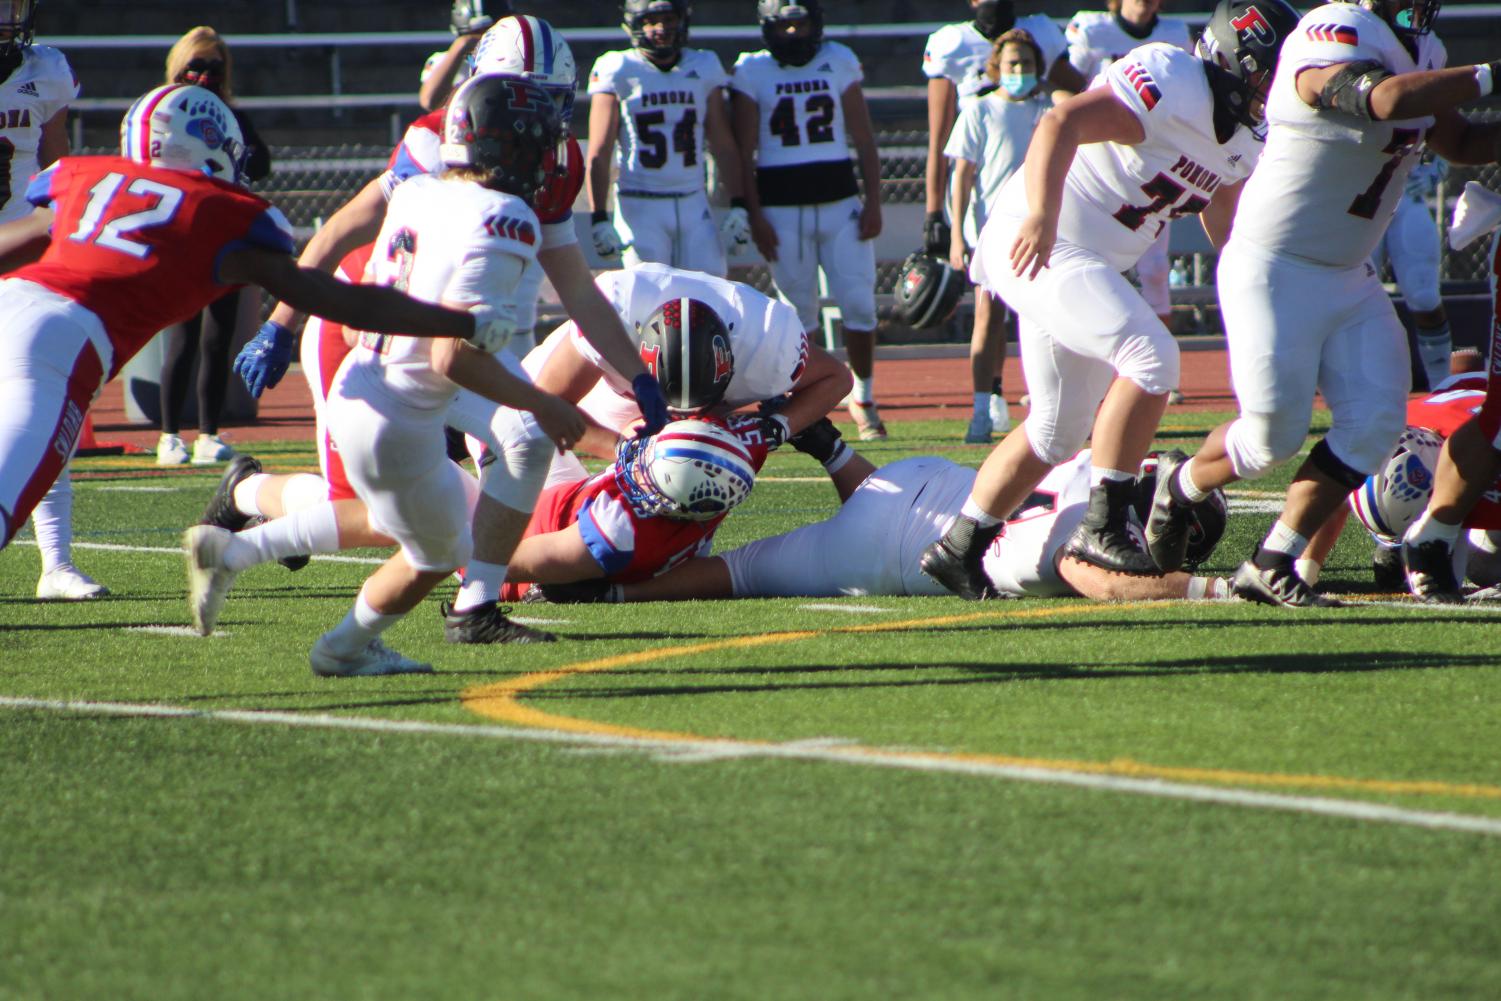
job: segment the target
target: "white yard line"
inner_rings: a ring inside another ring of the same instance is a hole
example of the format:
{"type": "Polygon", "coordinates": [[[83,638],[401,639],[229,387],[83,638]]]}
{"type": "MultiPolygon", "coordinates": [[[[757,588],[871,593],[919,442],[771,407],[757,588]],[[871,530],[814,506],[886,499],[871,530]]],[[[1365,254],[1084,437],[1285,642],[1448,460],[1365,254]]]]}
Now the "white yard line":
{"type": "Polygon", "coordinates": [[[451,724],[268,711],[208,710],[168,705],[59,700],[0,696],[0,708],[63,712],[88,715],[149,717],[362,732],[450,736],[557,745],[572,748],[621,749],[646,753],[680,763],[698,756],[711,761],[727,757],[795,760],[938,773],[962,774],[983,778],[1075,787],[1111,792],[1495,836],[1501,836],[1501,818],[1407,809],[1375,802],[1261,792],[1253,790],[1003,764],[885,748],[831,744],[827,739],[771,743],[725,740],[669,740],[473,724],[451,724]]]}
{"type": "Polygon", "coordinates": [[[877,606],[857,605],[847,605],[828,603],[810,603],[797,606],[801,610],[825,611],[852,614],[886,613],[894,610],[877,606]]]}

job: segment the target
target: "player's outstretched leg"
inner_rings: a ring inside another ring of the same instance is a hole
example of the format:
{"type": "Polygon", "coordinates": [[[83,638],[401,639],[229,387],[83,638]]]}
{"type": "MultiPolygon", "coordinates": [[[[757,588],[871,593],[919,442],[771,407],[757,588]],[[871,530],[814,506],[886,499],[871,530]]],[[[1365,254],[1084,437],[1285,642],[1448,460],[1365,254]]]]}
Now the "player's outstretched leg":
{"type": "MultiPolygon", "coordinates": [[[[235,501],[236,489],[246,480],[263,472],[261,464],[254,457],[241,453],[235,453],[231,459],[199,523],[220,527],[234,533],[263,524],[266,520],[258,515],[246,514],[235,501]]],[[[294,572],[302,569],[310,562],[307,555],[297,554],[281,557],[277,560],[289,570],[294,572]]]]}
{"type": "Polygon", "coordinates": [[[1086,515],[1077,527],[1064,547],[1064,554],[1101,568],[1130,575],[1149,576],[1158,574],[1157,565],[1149,554],[1140,548],[1130,532],[1129,519],[1136,486],[1133,479],[1105,480],[1091,488],[1086,515]]]}

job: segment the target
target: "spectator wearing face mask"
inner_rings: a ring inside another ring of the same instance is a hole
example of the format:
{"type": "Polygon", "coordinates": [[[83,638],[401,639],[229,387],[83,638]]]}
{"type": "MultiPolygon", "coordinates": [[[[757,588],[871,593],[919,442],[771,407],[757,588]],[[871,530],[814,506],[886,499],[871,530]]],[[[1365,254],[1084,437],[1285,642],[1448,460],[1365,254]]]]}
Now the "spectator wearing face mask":
{"type": "MultiPolygon", "coordinates": [[[[203,465],[227,462],[235,453],[219,436],[219,425],[224,407],[231,347],[240,323],[254,324],[258,317],[256,290],[237,289],[210,303],[198,317],[165,330],[164,358],[160,380],[160,416],[162,433],[157,446],[158,465],[198,464],[203,465]],[[195,355],[199,361],[196,389],[199,433],[191,453],[178,432],[195,355]],[[242,307],[248,314],[241,320],[242,307]]],[[[235,106],[230,53],[222,37],[211,27],[201,26],[190,29],[173,45],[167,56],[165,82],[203,86],[224,100],[236,118],[245,140],[244,179],[254,183],[270,174],[271,154],[243,111],[235,106]]]]}

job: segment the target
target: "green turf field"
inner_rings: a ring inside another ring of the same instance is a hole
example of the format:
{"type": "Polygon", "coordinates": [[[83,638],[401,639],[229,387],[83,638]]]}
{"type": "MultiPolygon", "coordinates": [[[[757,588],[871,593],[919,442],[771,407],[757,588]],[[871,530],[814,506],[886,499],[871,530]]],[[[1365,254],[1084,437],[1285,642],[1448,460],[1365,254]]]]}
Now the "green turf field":
{"type": "MultiPolygon", "coordinates": [[[[1386,595],[1354,608],[1291,612],[1240,604],[1099,605],[1067,600],[968,604],[955,599],[777,600],[630,606],[525,606],[565,640],[552,646],[478,649],[444,644],[434,598],[388,634],[392,646],[438,667],[430,677],[314,679],[306,663],[309,644],[342,616],[377,553],[359,552],[291,574],[274,564],[242,574],[213,638],[190,635],[177,535],[201,513],[218,473],[157,470],[150,456],[78,461],[76,562],[116,591],[105,601],[74,606],[31,601],[39,561],[28,531],[0,559],[0,999],[402,998],[618,999],[1495,998],[1501,995],[1501,803],[1500,624],[1489,610],[1423,608],[1386,595]]],[[[749,501],[724,524],[719,549],[828,515],[837,501],[811,459],[775,455],[749,501]]],[[[1269,525],[1286,473],[1232,494],[1231,528],[1208,571],[1228,573],[1269,525]]],[[[860,449],[877,463],[934,450],[977,465],[985,449],[959,445],[961,421],[894,424],[892,441],[860,449]]],[[[1335,592],[1366,590],[1370,544],[1350,528],[1324,575],[1335,592]]],[[[1193,449],[1217,415],[1169,415],[1163,442],[1193,449]]],[[[284,442],[257,452],[273,470],[312,466],[309,446],[284,442]]]]}

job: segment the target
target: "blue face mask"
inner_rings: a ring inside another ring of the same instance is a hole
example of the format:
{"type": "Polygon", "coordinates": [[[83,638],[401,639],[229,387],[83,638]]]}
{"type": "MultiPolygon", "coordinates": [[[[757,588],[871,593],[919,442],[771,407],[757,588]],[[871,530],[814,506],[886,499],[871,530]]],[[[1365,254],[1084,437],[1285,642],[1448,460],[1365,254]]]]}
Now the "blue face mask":
{"type": "Polygon", "coordinates": [[[1019,74],[1002,74],[999,81],[1000,86],[1013,98],[1018,98],[1026,96],[1034,90],[1038,83],[1038,78],[1035,74],[1027,73],[1019,74]]]}

